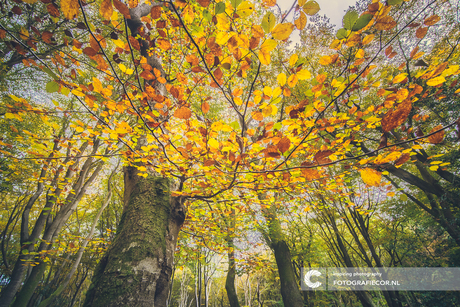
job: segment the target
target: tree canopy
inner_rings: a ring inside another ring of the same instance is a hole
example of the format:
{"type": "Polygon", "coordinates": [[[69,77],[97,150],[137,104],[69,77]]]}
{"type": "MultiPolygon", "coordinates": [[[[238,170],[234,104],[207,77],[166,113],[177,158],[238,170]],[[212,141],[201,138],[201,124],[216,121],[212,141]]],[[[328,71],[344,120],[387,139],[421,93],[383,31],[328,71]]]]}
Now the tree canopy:
{"type": "MultiPolygon", "coordinates": [[[[459,37],[458,3],[446,0],[360,0],[344,14],[342,25],[336,30],[321,13],[321,1],[295,0],[286,12],[273,0],[253,1],[229,0],[122,1],[118,0],[15,0],[2,3],[0,25],[1,74],[0,137],[0,174],[2,250],[1,274],[5,277],[0,306],[59,305],[60,299],[72,306],[80,296],[87,306],[152,306],[166,306],[179,294],[178,305],[187,306],[187,284],[194,269],[195,301],[199,307],[203,285],[206,304],[217,303],[220,293],[210,294],[212,276],[219,264],[211,265],[220,254],[228,263],[225,290],[229,306],[240,306],[241,296],[235,289],[235,280],[247,273],[245,304],[251,306],[251,274],[257,277],[259,307],[264,296],[283,301],[285,306],[319,305],[334,299],[299,292],[300,268],[317,265],[352,266],[456,266],[460,258],[459,167],[460,111],[458,107],[459,37]],[[277,269],[279,281],[259,272],[265,266],[277,269]],[[278,294],[260,294],[261,281],[278,294]],[[153,286],[147,290],[139,281],[143,279],[153,286]],[[415,244],[416,250],[409,250],[407,244],[415,244]],[[291,42],[299,34],[300,43],[291,42]]],[[[384,304],[401,307],[403,302],[423,301],[428,307],[432,298],[383,291],[384,304]]],[[[366,291],[343,299],[370,307],[380,298],[366,291]]],[[[445,303],[456,299],[446,295],[445,303]]]]}

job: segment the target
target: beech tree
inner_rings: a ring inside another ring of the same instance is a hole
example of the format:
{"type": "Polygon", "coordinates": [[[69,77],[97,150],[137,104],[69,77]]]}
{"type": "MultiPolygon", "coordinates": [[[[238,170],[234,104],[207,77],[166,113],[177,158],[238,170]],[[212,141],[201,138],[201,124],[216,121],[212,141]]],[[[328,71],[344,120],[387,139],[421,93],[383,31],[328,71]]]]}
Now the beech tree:
{"type": "MultiPolygon", "coordinates": [[[[268,227],[264,235],[276,258],[285,306],[304,306],[290,249],[278,212],[282,208],[290,212],[307,209],[302,203],[287,201],[286,196],[303,198],[310,190],[327,191],[349,206],[355,206],[346,189],[347,180],[358,173],[363,183],[370,187],[404,188],[404,194],[433,217],[459,245],[458,204],[458,174],[443,155],[458,141],[459,116],[457,108],[439,109],[436,104],[454,104],[458,95],[456,77],[459,72],[457,42],[433,36],[423,42],[440,25],[449,21],[448,38],[455,37],[457,24],[450,17],[455,5],[447,1],[374,0],[362,3],[344,15],[342,28],[331,36],[328,27],[316,53],[311,49],[289,49],[289,40],[294,30],[304,30],[310,18],[321,10],[317,1],[295,0],[287,12],[281,12],[275,0],[251,1],[183,0],[169,1],[105,0],[101,1],[61,0],[59,5],[48,1],[29,0],[19,3],[8,3],[12,25],[1,25],[0,36],[9,68],[19,64],[40,71],[50,79],[44,86],[48,93],[62,98],[51,107],[29,97],[10,96],[16,103],[6,105],[5,119],[20,122],[27,113],[47,114],[40,117],[54,136],[45,148],[27,153],[42,167],[40,173],[31,176],[37,187],[24,206],[10,213],[15,220],[21,211],[21,250],[8,285],[2,289],[0,306],[9,306],[20,288],[14,306],[26,306],[47,266],[38,255],[46,255],[68,219],[110,158],[120,154],[124,164],[123,211],[116,235],[95,271],[84,306],[167,306],[177,241],[191,201],[203,201],[218,212],[217,202],[237,204],[223,213],[228,234],[226,241],[229,264],[228,293],[233,299],[232,306],[238,306],[238,298],[232,295],[233,223],[236,206],[245,205],[244,212],[268,227]],[[37,262],[21,289],[26,269],[22,261],[32,259],[37,262]],[[54,126],[46,116],[53,110],[64,113],[54,126]],[[412,194],[413,186],[423,191],[427,199],[419,199],[412,194]],[[34,227],[28,224],[31,210],[36,214],[34,227]],[[37,200],[44,202],[38,210],[33,206],[37,200]],[[66,116],[76,111],[83,115],[66,116]]],[[[4,150],[0,153],[12,164],[19,161],[16,152],[4,150]]],[[[367,294],[359,296],[364,305],[373,306],[367,294]]],[[[340,236],[331,219],[330,224],[338,240],[340,236]]],[[[321,206],[312,204],[307,210],[320,210],[321,206]]],[[[396,192],[390,191],[385,197],[394,197],[396,192]]],[[[390,294],[386,302],[396,302],[390,294]]],[[[16,146],[2,141],[1,146],[16,146]]],[[[353,262],[344,259],[346,267],[353,262]]]]}

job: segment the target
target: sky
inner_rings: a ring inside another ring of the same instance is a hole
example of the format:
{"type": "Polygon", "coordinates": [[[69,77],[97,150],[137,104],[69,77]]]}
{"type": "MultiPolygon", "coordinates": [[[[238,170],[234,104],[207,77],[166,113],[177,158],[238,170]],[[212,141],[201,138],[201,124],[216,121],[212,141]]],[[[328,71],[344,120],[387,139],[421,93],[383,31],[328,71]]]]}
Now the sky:
{"type": "MultiPolygon", "coordinates": [[[[335,25],[336,30],[342,28],[342,19],[345,14],[345,11],[349,6],[353,6],[357,0],[316,0],[321,8],[317,14],[321,16],[326,15],[330,20],[331,24],[335,25]]],[[[287,11],[292,5],[294,0],[277,0],[277,3],[280,7],[282,11],[287,11]]],[[[296,44],[300,42],[299,31],[294,31],[291,35],[291,48],[296,44]]]]}

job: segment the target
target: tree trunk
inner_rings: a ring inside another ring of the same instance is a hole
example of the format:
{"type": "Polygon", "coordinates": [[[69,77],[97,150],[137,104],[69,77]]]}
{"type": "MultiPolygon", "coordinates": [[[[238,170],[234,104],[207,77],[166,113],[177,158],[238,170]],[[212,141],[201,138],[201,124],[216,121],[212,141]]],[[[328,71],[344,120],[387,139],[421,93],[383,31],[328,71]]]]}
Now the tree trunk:
{"type": "Polygon", "coordinates": [[[240,307],[235,287],[236,265],[234,255],[233,237],[227,236],[227,244],[229,249],[228,256],[228,269],[225,286],[226,291],[230,306],[231,307],[240,307]]]}
{"type": "Polygon", "coordinates": [[[170,196],[169,179],[149,175],[145,178],[138,176],[136,167],[125,167],[125,208],[113,242],[106,254],[101,260],[94,274],[91,285],[88,291],[84,306],[134,306],[138,307],[149,306],[165,306],[168,296],[170,279],[172,273],[174,253],[180,228],[185,218],[185,212],[182,202],[182,198],[170,196]]]}

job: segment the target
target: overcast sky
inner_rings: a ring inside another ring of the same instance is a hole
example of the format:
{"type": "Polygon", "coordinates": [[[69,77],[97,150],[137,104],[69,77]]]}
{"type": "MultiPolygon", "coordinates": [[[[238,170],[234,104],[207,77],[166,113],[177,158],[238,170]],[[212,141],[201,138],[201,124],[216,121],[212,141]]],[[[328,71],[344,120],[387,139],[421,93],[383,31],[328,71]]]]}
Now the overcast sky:
{"type": "MultiPolygon", "coordinates": [[[[337,25],[337,29],[341,28],[342,22],[342,18],[345,13],[344,12],[349,6],[353,6],[356,2],[356,0],[317,0],[318,4],[319,4],[321,9],[317,14],[325,15],[331,19],[331,23],[337,25]]],[[[283,11],[288,10],[292,6],[293,0],[278,0],[277,3],[283,11]]]]}
{"type": "MultiPolygon", "coordinates": [[[[316,0],[321,8],[318,14],[322,16],[322,15],[326,15],[330,20],[331,24],[335,25],[337,30],[342,27],[342,19],[345,13],[345,11],[349,6],[353,6],[356,2],[356,0],[316,0]]],[[[292,5],[294,0],[277,0],[277,4],[280,6],[283,11],[287,11],[292,5]]],[[[295,30],[291,35],[292,46],[300,41],[299,32],[295,30]]]]}

